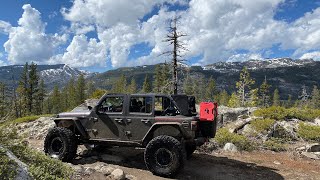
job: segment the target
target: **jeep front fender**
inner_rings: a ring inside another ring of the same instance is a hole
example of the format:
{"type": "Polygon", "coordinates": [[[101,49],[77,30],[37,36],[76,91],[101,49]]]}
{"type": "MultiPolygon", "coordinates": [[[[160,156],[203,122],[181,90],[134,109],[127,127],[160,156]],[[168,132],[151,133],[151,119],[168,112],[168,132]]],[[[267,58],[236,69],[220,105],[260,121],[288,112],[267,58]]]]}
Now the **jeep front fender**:
{"type": "Polygon", "coordinates": [[[78,118],[72,117],[74,118],[54,118],[54,121],[57,127],[64,127],[68,128],[72,126],[75,128],[75,129],[72,131],[77,130],[84,139],[88,139],[89,137],[87,133],[83,127],[81,123],[78,118]]]}

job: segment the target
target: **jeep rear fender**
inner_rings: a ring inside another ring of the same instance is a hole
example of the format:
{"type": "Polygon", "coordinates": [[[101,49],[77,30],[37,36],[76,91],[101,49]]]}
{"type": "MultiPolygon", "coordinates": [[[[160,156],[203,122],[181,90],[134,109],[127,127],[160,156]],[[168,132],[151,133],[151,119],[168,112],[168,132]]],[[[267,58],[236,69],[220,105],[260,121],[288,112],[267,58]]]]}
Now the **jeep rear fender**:
{"type": "Polygon", "coordinates": [[[69,128],[70,130],[79,132],[82,137],[86,139],[89,138],[89,137],[87,133],[83,127],[81,123],[78,118],[54,118],[54,121],[57,127],[62,127],[69,128]],[[74,129],[70,128],[73,127],[74,129]]]}
{"type": "Polygon", "coordinates": [[[184,139],[188,139],[192,138],[190,134],[186,131],[180,123],[176,122],[158,122],[154,124],[153,124],[144,137],[142,141],[145,146],[150,140],[156,136],[161,135],[167,135],[175,137],[180,136],[184,138],[184,139]]]}

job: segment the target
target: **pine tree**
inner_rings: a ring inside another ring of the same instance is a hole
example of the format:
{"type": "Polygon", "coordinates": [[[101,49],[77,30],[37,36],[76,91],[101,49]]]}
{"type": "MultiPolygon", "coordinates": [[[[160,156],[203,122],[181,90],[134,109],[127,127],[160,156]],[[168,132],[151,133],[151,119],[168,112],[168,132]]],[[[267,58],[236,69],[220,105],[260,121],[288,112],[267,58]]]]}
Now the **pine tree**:
{"type": "Polygon", "coordinates": [[[226,90],[222,90],[224,91],[220,92],[218,98],[219,96],[218,100],[218,104],[221,105],[226,105],[224,106],[228,105],[229,97],[229,95],[226,90]]]}
{"type": "Polygon", "coordinates": [[[251,90],[250,91],[250,96],[248,104],[248,106],[252,107],[256,107],[258,104],[259,99],[258,96],[258,89],[253,89],[251,90]]]}
{"type": "Polygon", "coordinates": [[[69,83],[67,85],[67,92],[65,93],[66,95],[66,99],[65,99],[67,102],[66,106],[69,108],[72,107],[76,107],[74,106],[80,105],[76,103],[76,94],[75,81],[73,77],[69,80],[69,83]]]}
{"type": "Polygon", "coordinates": [[[93,81],[89,81],[87,84],[87,88],[86,97],[91,97],[92,95],[96,90],[96,88],[93,81]]]}
{"type": "Polygon", "coordinates": [[[29,68],[30,68],[29,71],[28,86],[27,90],[28,96],[28,111],[31,115],[33,113],[36,105],[36,94],[38,93],[39,89],[38,84],[39,86],[39,77],[37,73],[37,66],[36,64],[32,62],[29,68]]]}
{"type": "Polygon", "coordinates": [[[172,88],[170,87],[172,84],[170,76],[171,75],[170,73],[170,69],[169,65],[165,63],[165,64],[162,65],[162,74],[161,72],[162,76],[162,86],[163,86],[161,90],[161,93],[168,94],[172,94],[173,92],[172,88]]]}
{"type": "Polygon", "coordinates": [[[228,106],[231,107],[235,108],[233,107],[239,107],[240,103],[239,97],[235,94],[237,93],[232,93],[230,98],[228,102],[228,106]]]}
{"type": "Polygon", "coordinates": [[[265,79],[261,86],[260,85],[259,93],[260,91],[260,95],[261,105],[264,107],[270,106],[269,105],[270,98],[269,91],[270,88],[272,86],[267,83],[267,81],[266,76],[265,79]]]}
{"type": "Polygon", "coordinates": [[[152,90],[151,82],[148,76],[149,75],[146,75],[144,81],[142,89],[143,94],[144,93],[150,93],[152,90]]]}
{"type": "Polygon", "coordinates": [[[35,103],[36,114],[41,114],[43,113],[44,105],[44,100],[46,95],[45,84],[44,86],[44,81],[41,79],[39,86],[39,89],[36,95],[35,94],[36,98],[36,101],[35,99],[36,105],[35,103]]]}
{"type": "Polygon", "coordinates": [[[273,94],[273,106],[280,106],[280,101],[279,90],[277,89],[276,88],[273,94]]]}
{"type": "Polygon", "coordinates": [[[290,94],[289,93],[288,98],[286,104],[286,108],[288,108],[292,107],[292,95],[290,94]]]}
{"type": "Polygon", "coordinates": [[[17,113],[19,117],[21,117],[27,114],[28,104],[28,80],[29,66],[27,62],[24,66],[23,70],[20,77],[19,84],[17,90],[18,97],[17,101],[17,108],[19,112],[17,113]]]}
{"type": "Polygon", "coordinates": [[[299,102],[300,107],[302,104],[302,106],[306,106],[308,102],[310,96],[307,91],[307,89],[305,85],[302,86],[302,91],[300,97],[299,95],[300,104],[299,102]]]}
{"type": "Polygon", "coordinates": [[[153,91],[156,93],[160,93],[163,87],[164,81],[162,72],[162,68],[160,64],[158,64],[157,66],[156,64],[155,72],[154,81],[153,85],[154,85],[153,91]]]}
{"type": "Polygon", "coordinates": [[[316,109],[319,108],[320,108],[320,93],[318,88],[316,87],[318,86],[314,86],[313,89],[311,96],[311,107],[316,109]]]}
{"type": "Polygon", "coordinates": [[[0,118],[5,117],[5,116],[7,112],[7,107],[6,92],[6,87],[4,83],[0,82],[0,118]]]}
{"type": "Polygon", "coordinates": [[[248,96],[251,89],[251,84],[252,86],[255,82],[250,76],[250,74],[246,67],[244,67],[240,73],[240,78],[238,82],[236,82],[236,86],[238,90],[238,94],[240,101],[241,106],[243,106],[245,105],[247,100],[248,100],[248,96]]]}
{"type": "Polygon", "coordinates": [[[205,99],[211,101],[213,101],[214,100],[216,95],[217,95],[216,85],[215,80],[211,77],[213,76],[211,76],[208,81],[205,93],[205,99]]]}
{"type": "Polygon", "coordinates": [[[205,96],[206,90],[206,86],[205,88],[206,82],[204,78],[205,77],[200,76],[201,77],[198,77],[196,81],[193,81],[193,89],[194,95],[196,98],[197,102],[205,101],[207,100],[205,96]]]}
{"type": "Polygon", "coordinates": [[[134,94],[132,93],[137,93],[137,87],[136,82],[134,78],[132,78],[130,83],[128,87],[128,93],[134,94]]]}
{"type": "Polygon", "coordinates": [[[52,113],[55,113],[56,114],[62,111],[61,100],[61,95],[58,87],[57,85],[55,86],[50,98],[51,99],[52,107],[52,113]]]}
{"type": "Polygon", "coordinates": [[[86,98],[86,85],[85,81],[84,76],[82,73],[78,78],[77,82],[76,95],[76,106],[81,105],[79,104],[83,103],[86,98]]]}
{"type": "Polygon", "coordinates": [[[187,95],[194,95],[193,86],[193,80],[190,76],[190,73],[187,73],[185,80],[184,78],[183,87],[183,92],[187,95]]]}
{"type": "Polygon", "coordinates": [[[120,78],[113,84],[111,92],[112,91],[114,93],[126,93],[127,91],[127,83],[125,75],[122,74],[120,78]]]}

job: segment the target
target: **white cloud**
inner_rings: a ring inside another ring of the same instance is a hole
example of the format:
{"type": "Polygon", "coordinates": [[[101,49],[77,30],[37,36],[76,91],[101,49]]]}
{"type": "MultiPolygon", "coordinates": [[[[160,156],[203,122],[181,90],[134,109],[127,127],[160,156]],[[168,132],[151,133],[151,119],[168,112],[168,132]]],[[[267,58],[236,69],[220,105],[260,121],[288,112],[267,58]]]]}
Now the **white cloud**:
{"type": "MultiPolygon", "coordinates": [[[[8,64],[6,63],[2,60],[0,59],[0,68],[2,66],[6,66],[8,64]]],[[[5,56],[0,52],[0,58],[1,58],[5,56]]]]}
{"type": "Polygon", "coordinates": [[[11,24],[5,21],[0,20],[0,33],[6,34],[10,32],[12,26],[11,25],[11,24]]]}
{"type": "Polygon", "coordinates": [[[56,47],[60,44],[66,41],[66,36],[60,36],[57,34],[51,35],[45,34],[45,28],[46,24],[42,22],[40,13],[37,9],[32,8],[30,4],[25,4],[22,8],[24,11],[21,17],[18,22],[19,27],[12,27],[9,32],[9,39],[4,45],[5,50],[8,54],[8,60],[13,64],[22,64],[27,61],[33,61],[37,63],[45,63],[54,53],[56,47]]]}
{"type": "Polygon", "coordinates": [[[97,65],[105,66],[106,58],[106,50],[105,46],[102,42],[98,42],[95,38],[92,38],[88,40],[86,36],[84,35],[77,35],[73,37],[73,39],[70,44],[66,49],[66,52],[63,54],[64,55],[60,54],[51,58],[50,61],[51,64],[56,64],[57,62],[61,63],[68,64],[74,67],[85,67],[97,65]]]}
{"type": "Polygon", "coordinates": [[[300,58],[301,59],[311,59],[315,60],[320,61],[320,51],[313,51],[315,52],[311,52],[303,54],[300,58]]]}
{"type": "Polygon", "coordinates": [[[24,12],[18,23],[19,27],[12,27],[8,22],[0,21],[0,33],[9,33],[9,39],[4,46],[8,56],[9,63],[15,64],[33,60],[38,62],[65,63],[78,67],[101,65],[106,66],[106,61],[110,60],[113,67],[142,65],[158,63],[170,59],[159,54],[166,51],[171,47],[163,41],[167,33],[168,20],[176,15],[181,16],[178,26],[180,31],[186,32],[188,36],[183,39],[190,51],[185,54],[185,58],[198,57],[203,57],[197,64],[208,64],[218,61],[229,61],[253,59],[262,59],[272,54],[272,47],[279,45],[280,50],[294,50],[293,58],[313,56],[315,59],[320,49],[320,8],[316,9],[291,23],[274,19],[275,13],[281,9],[285,0],[258,0],[254,1],[242,0],[161,0],[157,1],[147,0],[125,1],[103,0],[75,0],[70,9],[63,8],[61,12],[65,19],[70,22],[70,26],[62,28],[65,33],[74,36],[66,49],[60,54],[56,54],[57,50],[61,44],[66,42],[67,36],[45,34],[46,24],[41,20],[40,12],[28,5],[23,6],[24,12]],[[143,42],[151,49],[150,53],[133,60],[128,60],[132,47],[143,42]],[[170,11],[166,6],[167,3],[180,3],[188,6],[187,10],[170,11]],[[97,38],[87,38],[88,31],[97,33],[97,38]],[[161,9],[146,20],[142,18],[150,15],[151,11],[161,9]],[[241,55],[237,52],[247,52],[241,55]]]}
{"type": "Polygon", "coordinates": [[[233,55],[228,58],[227,62],[232,62],[245,61],[254,59],[255,60],[261,60],[264,58],[260,55],[262,54],[258,54],[254,53],[256,54],[237,54],[233,55]]]}
{"type": "Polygon", "coordinates": [[[3,66],[7,66],[7,63],[3,62],[5,61],[0,60],[0,67],[3,66]]]}

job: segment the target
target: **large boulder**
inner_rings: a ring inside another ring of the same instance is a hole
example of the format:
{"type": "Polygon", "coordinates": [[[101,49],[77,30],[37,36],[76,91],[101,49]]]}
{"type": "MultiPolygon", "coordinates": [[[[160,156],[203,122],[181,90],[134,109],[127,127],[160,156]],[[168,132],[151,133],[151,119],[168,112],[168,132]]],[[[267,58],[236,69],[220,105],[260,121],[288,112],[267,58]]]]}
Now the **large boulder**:
{"type": "Polygon", "coordinates": [[[224,151],[237,152],[238,150],[238,148],[232,143],[226,143],[223,149],[224,151]]]}
{"type": "Polygon", "coordinates": [[[124,180],[125,178],[126,177],[124,172],[122,171],[124,170],[119,169],[115,169],[111,174],[111,177],[112,175],[113,179],[118,180],[124,180]]]}
{"type": "Polygon", "coordinates": [[[277,138],[286,138],[294,140],[298,139],[297,135],[298,123],[295,121],[279,121],[281,122],[276,122],[274,125],[271,133],[268,134],[271,136],[277,138]]]}
{"type": "Polygon", "coordinates": [[[219,123],[224,124],[230,122],[235,121],[239,119],[240,116],[240,119],[242,115],[243,119],[245,119],[247,117],[251,116],[252,112],[256,110],[258,108],[254,107],[246,107],[232,108],[224,106],[220,106],[218,110],[219,113],[221,117],[221,122],[219,123]]]}

